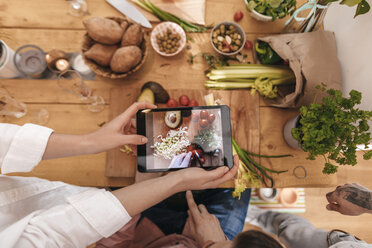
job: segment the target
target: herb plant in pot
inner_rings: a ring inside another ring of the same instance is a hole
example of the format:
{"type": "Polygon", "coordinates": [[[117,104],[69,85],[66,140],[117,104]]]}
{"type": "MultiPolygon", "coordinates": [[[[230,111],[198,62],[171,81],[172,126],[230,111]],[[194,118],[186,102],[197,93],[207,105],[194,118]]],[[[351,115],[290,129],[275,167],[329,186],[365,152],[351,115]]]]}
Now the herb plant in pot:
{"type": "MultiPolygon", "coordinates": [[[[300,115],[299,120],[292,120],[292,125],[297,125],[291,131],[292,136],[298,143],[302,150],[309,153],[307,159],[313,160],[318,156],[323,156],[325,160],[324,174],[331,174],[336,173],[339,165],[357,165],[356,155],[357,145],[363,145],[368,146],[371,140],[371,133],[368,132],[369,128],[368,121],[372,119],[372,111],[366,111],[358,109],[356,105],[361,103],[362,96],[360,92],[354,90],[350,91],[348,99],[343,97],[341,91],[332,89],[326,89],[324,84],[316,87],[320,90],[325,92],[329,95],[323,98],[321,103],[313,103],[308,106],[302,106],[300,109],[300,115]]],[[[364,153],[364,159],[369,160],[372,156],[372,150],[364,153]]]]}
{"type": "Polygon", "coordinates": [[[259,21],[273,21],[278,18],[283,18],[288,15],[290,15],[295,11],[296,7],[296,0],[245,0],[246,6],[252,17],[259,21]]]}

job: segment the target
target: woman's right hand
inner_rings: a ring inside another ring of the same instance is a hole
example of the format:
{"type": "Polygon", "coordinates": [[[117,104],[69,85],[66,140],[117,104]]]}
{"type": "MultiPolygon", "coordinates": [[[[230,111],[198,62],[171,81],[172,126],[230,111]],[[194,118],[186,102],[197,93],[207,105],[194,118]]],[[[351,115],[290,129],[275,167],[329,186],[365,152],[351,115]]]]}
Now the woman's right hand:
{"type": "Polygon", "coordinates": [[[178,179],[178,185],[177,190],[178,192],[182,191],[191,190],[201,190],[205,189],[216,188],[223,183],[232,179],[236,175],[238,168],[239,160],[237,154],[234,158],[234,167],[230,170],[227,166],[222,166],[216,169],[208,171],[201,168],[195,168],[197,167],[189,168],[185,169],[174,172],[169,173],[168,176],[173,177],[178,179]]]}

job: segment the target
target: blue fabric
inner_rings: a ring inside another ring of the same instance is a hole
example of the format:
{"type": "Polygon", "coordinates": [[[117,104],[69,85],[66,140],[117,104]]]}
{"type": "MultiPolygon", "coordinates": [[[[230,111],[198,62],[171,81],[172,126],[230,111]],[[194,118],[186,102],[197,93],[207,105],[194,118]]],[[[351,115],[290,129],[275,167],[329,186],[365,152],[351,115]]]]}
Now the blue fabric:
{"type": "MultiPolygon", "coordinates": [[[[197,191],[193,191],[194,198],[197,204],[204,204],[210,213],[215,215],[217,217],[226,236],[231,240],[239,233],[242,231],[247,213],[251,190],[247,189],[244,193],[241,194],[241,199],[233,198],[232,195],[233,189],[209,189],[211,190],[197,191]]],[[[184,191],[171,197],[143,212],[141,217],[146,217],[154,223],[167,235],[175,233],[181,234],[188,216],[187,211],[188,209],[184,191]]]]}

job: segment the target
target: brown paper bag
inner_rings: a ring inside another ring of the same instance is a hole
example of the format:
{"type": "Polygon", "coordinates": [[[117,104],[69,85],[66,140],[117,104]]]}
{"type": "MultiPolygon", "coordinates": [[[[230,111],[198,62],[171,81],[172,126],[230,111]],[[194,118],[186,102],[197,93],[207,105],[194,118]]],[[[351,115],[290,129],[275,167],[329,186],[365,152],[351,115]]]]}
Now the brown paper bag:
{"type": "Polygon", "coordinates": [[[337,57],[337,53],[335,37],[333,32],[319,30],[319,31],[307,33],[287,34],[269,36],[258,39],[268,43],[272,48],[282,59],[287,60],[296,77],[296,83],[294,91],[288,93],[278,87],[280,97],[275,99],[265,100],[269,105],[284,108],[295,108],[312,103],[316,94],[318,103],[325,95],[314,87],[322,83],[326,83],[328,88],[340,89],[341,85],[341,74],[339,62],[337,57]]]}

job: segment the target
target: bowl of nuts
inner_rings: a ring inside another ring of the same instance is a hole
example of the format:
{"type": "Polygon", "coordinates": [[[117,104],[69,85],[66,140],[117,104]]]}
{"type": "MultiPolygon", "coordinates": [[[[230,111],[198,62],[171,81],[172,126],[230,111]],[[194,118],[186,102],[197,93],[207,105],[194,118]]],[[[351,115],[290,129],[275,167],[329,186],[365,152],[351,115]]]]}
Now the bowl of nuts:
{"type": "Polygon", "coordinates": [[[219,53],[227,56],[234,55],[240,52],[240,51],[244,46],[246,39],[244,31],[240,26],[235,23],[231,22],[223,22],[218,24],[212,29],[211,34],[211,42],[214,49],[219,53]]]}
{"type": "Polygon", "coordinates": [[[186,42],[186,35],[182,27],[175,23],[171,22],[163,22],[156,26],[153,30],[151,34],[151,44],[155,51],[159,54],[163,56],[173,56],[179,54],[185,46],[186,42]]]}

